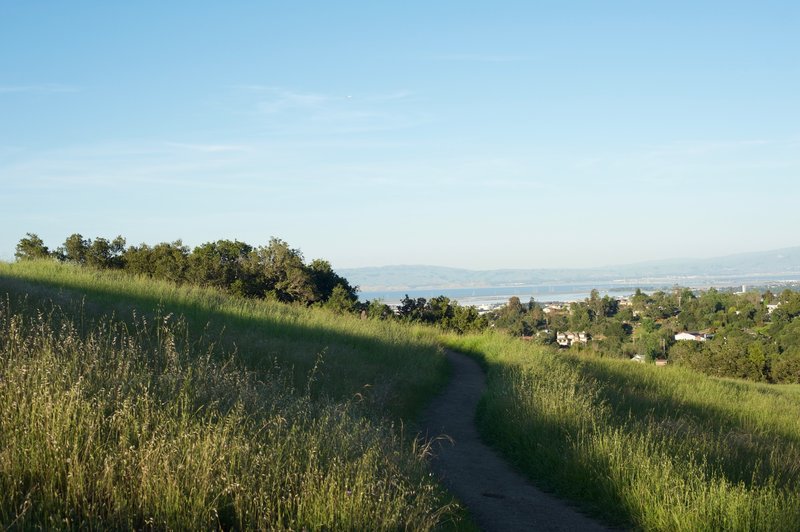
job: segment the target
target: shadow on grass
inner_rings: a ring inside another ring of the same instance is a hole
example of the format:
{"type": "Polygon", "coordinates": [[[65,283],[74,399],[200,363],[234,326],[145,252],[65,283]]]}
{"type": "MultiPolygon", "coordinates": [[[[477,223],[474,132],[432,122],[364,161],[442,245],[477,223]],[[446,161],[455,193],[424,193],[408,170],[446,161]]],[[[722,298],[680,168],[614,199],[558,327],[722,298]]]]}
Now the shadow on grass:
{"type": "MultiPolygon", "coordinates": [[[[171,315],[184,317],[193,338],[203,337],[217,343],[217,353],[236,353],[252,371],[271,370],[276,364],[291,371],[296,387],[309,387],[313,372],[314,387],[312,392],[338,399],[361,397],[369,399],[376,414],[413,420],[443,385],[447,377],[447,363],[434,345],[384,338],[354,326],[352,331],[340,330],[332,325],[310,323],[300,315],[305,309],[284,309],[284,315],[272,317],[265,311],[260,315],[248,310],[259,303],[245,300],[238,301],[222,293],[212,300],[186,301],[104,285],[88,286],[63,280],[29,279],[0,275],[0,292],[27,294],[28,298],[44,302],[51,301],[81,315],[88,322],[111,313],[126,322],[135,315],[152,319],[171,315]]],[[[340,319],[357,321],[348,316],[340,319]]]]}
{"type": "MultiPolygon", "coordinates": [[[[600,399],[611,408],[612,417],[620,428],[630,423],[631,418],[647,423],[661,424],[674,436],[687,438],[708,436],[712,438],[722,438],[725,448],[703,449],[709,469],[720,473],[733,484],[743,484],[748,487],[763,484],[771,477],[778,486],[792,486],[800,482],[800,471],[796,463],[786,464],[774,464],[770,456],[772,449],[782,444],[798,446],[797,433],[793,433],[783,426],[775,424],[755,434],[746,420],[731,408],[725,409],[678,398],[668,393],[661,393],[648,381],[628,372],[616,371],[614,367],[594,360],[585,360],[581,362],[581,372],[607,384],[601,387],[600,399]]],[[[744,384],[735,382],[722,382],[726,386],[741,390],[744,384]]]]}
{"type": "MultiPolygon", "coordinates": [[[[655,426],[661,431],[652,437],[689,444],[659,447],[677,464],[693,463],[697,467],[703,467],[708,478],[723,478],[731,484],[752,488],[771,485],[792,492],[800,479],[800,448],[796,433],[773,422],[763,430],[754,431],[746,416],[737,415],[736,409],[704,404],[677,395],[667,388],[662,389],[650,378],[625,371],[596,360],[576,358],[562,360],[563,365],[574,364],[580,375],[599,383],[596,401],[607,406],[608,415],[603,417],[601,430],[604,434],[645,432],[655,426]],[[694,437],[699,444],[692,450],[694,437]],[[778,448],[782,454],[772,454],[778,448]]],[[[477,420],[482,437],[497,449],[540,488],[573,500],[590,514],[616,526],[637,526],[638,510],[630,505],[629,495],[611,480],[612,466],[601,453],[589,460],[575,444],[581,429],[566,419],[561,420],[535,415],[522,419],[515,412],[517,398],[508,388],[515,371],[525,371],[513,362],[494,361],[483,346],[460,342],[456,349],[475,358],[487,370],[489,391],[478,406],[477,420]]],[[[725,382],[735,391],[746,384],[725,382]]]]}

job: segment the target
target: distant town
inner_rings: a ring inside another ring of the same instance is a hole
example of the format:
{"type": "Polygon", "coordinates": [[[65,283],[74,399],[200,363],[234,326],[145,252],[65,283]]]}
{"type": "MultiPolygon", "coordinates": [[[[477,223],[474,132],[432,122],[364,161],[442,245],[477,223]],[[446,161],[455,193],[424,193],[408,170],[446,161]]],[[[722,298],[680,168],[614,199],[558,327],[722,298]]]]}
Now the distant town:
{"type": "MultiPolygon", "coordinates": [[[[433,297],[444,296],[461,305],[474,307],[482,314],[493,311],[506,305],[510,298],[515,297],[526,302],[532,299],[542,305],[544,309],[557,310],[563,308],[570,303],[588,298],[594,289],[602,296],[609,296],[619,301],[621,306],[625,306],[637,289],[649,292],[672,289],[678,286],[691,289],[699,292],[713,288],[722,292],[772,291],[777,292],[787,288],[800,291],[800,275],[797,279],[748,279],[752,284],[739,283],[733,285],[724,281],[710,282],[695,285],[688,283],[683,284],[675,282],[642,284],[626,286],[603,284],[597,286],[586,284],[570,284],[543,286],[512,286],[500,287],[423,289],[400,291],[369,291],[359,292],[359,299],[363,301],[373,301],[378,300],[394,309],[399,307],[404,297],[421,298],[429,299],[433,297]]],[[[683,279],[688,282],[697,279],[683,279]]],[[[624,281],[631,284],[635,281],[624,281]]]]}

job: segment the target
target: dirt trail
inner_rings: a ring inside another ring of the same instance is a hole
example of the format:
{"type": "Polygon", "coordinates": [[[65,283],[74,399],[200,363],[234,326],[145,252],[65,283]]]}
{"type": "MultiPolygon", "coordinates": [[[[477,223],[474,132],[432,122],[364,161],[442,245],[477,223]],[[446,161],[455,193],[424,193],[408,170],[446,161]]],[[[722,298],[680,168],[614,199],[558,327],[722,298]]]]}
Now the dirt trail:
{"type": "Polygon", "coordinates": [[[452,380],[444,392],[434,400],[423,416],[422,426],[430,438],[445,434],[454,441],[441,440],[434,445],[435,457],[431,465],[443,482],[466,506],[481,529],[489,531],[573,530],[578,531],[607,530],[600,525],[570,507],[564,502],[533,487],[504,460],[480,440],[474,420],[477,403],[486,387],[485,376],[478,363],[463,354],[446,352],[453,369],[452,380]]]}

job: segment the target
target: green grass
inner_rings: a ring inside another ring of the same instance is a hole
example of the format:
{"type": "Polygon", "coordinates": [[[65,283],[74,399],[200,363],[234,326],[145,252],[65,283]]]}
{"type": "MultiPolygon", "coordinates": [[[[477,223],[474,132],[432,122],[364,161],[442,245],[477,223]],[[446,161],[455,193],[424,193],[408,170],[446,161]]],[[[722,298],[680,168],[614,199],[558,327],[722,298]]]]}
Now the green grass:
{"type": "Polygon", "coordinates": [[[679,368],[666,368],[560,353],[496,334],[477,337],[450,337],[450,346],[477,355],[488,370],[489,391],[479,406],[478,421],[482,434],[539,485],[579,502],[587,510],[615,524],[650,530],[799,530],[800,520],[800,386],[771,386],[711,378],[679,368]]]}
{"type": "Polygon", "coordinates": [[[295,386],[306,387],[308,372],[315,371],[315,391],[336,398],[349,398],[357,394],[375,404],[375,412],[392,414],[396,419],[412,419],[447,379],[447,366],[438,344],[438,334],[433,328],[362,319],[354,316],[260,300],[251,300],[230,296],[218,290],[131,276],[120,271],[103,271],[46,261],[28,261],[17,263],[0,263],[0,290],[28,294],[29,298],[44,301],[54,301],[77,315],[99,316],[111,313],[122,319],[171,315],[183,317],[193,336],[204,336],[218,343],[225,352],[235,351],[249,368],[270,368],[276,360],[284,368],[293,371],[295,386]]]}
{"type": "Polygon", "coordinates": [[[413,419],[448,378],[440,343],[475,355],[487,369],[489,389],[476,416],[483,436],[543,488],[567,497],[612,524],[647,530],[800,530],[800,385],[773,386],[707,377],[682,368],[665,368],[556,352],[501,335],[455,336],[430,328],[366,320],[321,310],[229,297],[222,292],[43,262],[0,264],[0,313],[0,522],[13,528],[137,528],[424,529],[470,527],[453,501],[432,481],[425,464],[427,445],[414,438],[413,419]]]}
{"type": "Polygon", "coordinates": [[[458,507],[433,480],[426,467],[427,445],[404,431],[402,420],[410,420],[447,377],[435,331],[353,319],[315,310],[233,298],[218,292],[45,263],[0,264],[0,312],[0,523],[12,528],[162,528],[185,529],[237,528],[366,530],[426,529],[467,526],[458,507]]]}

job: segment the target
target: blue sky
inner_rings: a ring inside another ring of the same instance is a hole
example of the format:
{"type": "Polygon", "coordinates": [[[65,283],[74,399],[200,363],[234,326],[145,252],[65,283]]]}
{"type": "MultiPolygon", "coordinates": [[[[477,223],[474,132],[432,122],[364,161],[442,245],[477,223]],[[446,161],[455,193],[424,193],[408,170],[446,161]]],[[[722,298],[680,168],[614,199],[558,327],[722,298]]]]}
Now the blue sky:
{"type": "Polygon", "coordinates": [[[12,259],[15,243],[27,232],[36,232],[53,248],[75,231],[87,237],[125,235],[130,245],[182,239],[191,246],[225,237],[263,245],[274,235],[301,249],[307,259],[325,258],[338,268],[395,264],[429,264],[480,269],[596,266],[675,257],[702,257],[799,245],[800,147],[800,4],[796,2],[535,2],[16,2],[0,0],[0,259],[12,259]]]}

